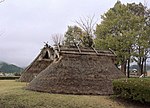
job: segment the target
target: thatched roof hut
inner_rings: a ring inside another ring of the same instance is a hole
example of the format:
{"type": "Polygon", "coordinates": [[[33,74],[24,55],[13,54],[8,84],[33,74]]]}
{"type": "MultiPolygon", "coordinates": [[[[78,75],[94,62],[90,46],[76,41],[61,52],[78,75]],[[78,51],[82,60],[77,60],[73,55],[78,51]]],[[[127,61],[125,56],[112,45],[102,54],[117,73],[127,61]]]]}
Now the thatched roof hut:
{"type": "Polygon", "coordinates": [[[27,89],[32,90],[44,92],[54,93],[75,94],[85,94],[104,95],[113,94],[112,83],[112,79],[114,79],[119,78],[124,76],[122,72],[120,72],[114,64],[113,59],[114,61],[115,55],[110,51],[95,51],[92,49],[80,49],[80,51],[76,48],[68,48],[70,49],[65,48],[61,48],[59,52],[59,59],[55,60],[44,70],[40,73],[39,73],[37,77],[31,81],[27,88],[27,89]]]}
{"type": "Polygon", "coordinates": [[[52,62],[54,58],[53,48],[49,46],[45,46],[44,49],[43,47],[40,53],[30,65],[23,71],[21,76],[19,80],[23,82],[29,82],[33,80],[40,72],[48,67],[52,62]]]}

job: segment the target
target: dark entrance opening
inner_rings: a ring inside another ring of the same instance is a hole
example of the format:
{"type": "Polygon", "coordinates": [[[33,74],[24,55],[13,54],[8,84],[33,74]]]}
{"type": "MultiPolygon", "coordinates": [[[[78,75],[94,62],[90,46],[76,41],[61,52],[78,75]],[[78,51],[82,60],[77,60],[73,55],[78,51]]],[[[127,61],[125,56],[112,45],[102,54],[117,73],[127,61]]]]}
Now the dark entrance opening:
{"type": "Polygon", "coordinates": [[[46,51],[45,56],[44,54],[43,59],[50,59],[48,51],[46,51]]]}

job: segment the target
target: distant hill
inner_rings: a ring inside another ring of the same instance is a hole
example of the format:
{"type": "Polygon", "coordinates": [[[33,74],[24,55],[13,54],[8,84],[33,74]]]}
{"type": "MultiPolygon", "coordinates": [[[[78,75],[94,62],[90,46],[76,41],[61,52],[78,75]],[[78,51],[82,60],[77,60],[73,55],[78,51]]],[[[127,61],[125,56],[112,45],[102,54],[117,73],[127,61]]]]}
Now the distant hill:
{"type": "Polygon", "coordinates": [[[6,63],[4,62],[0,62],[0,72],[11,73],[16,72],[20,72],[24,69],[15,65],[6,63]]]}

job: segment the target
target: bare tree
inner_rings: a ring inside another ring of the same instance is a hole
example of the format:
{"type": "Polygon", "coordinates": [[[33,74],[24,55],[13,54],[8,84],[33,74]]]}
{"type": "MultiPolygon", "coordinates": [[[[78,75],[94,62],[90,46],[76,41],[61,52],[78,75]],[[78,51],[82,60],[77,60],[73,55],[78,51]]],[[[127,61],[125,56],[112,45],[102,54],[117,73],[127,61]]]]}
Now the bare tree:
{"type": "Polygon", "coordinates": [[[88,16],[86,17],[81,18],[80,16],[79,20],[77,20],[75,21],[82,30],[83,28],[84,33],[85,31],[85,35],[82,40],[82,41],[85,47],[92,47],[93,45],[93,39],[92,39],[94,35],[93,31],[94,33],[94,28],[97,22],[98,21],[94,21],[95,16],[94,15],[91,17],[88,16]]]}
{"type": "Polygon", "coordinates": [[[6,0],[0,0],[0,3],[4,2],[6,0]]]}
{"type": "Polygon", "coordinates": [[[58,45],[62,44],[63,39],[63,35],[61,34],[60,34],[56,33],[58,34],[53,34],[51,35],[54,43],[54,45],[58,46],[58,45]]]}
{"type": "Polygon", "coordinates": [[[94,27],[96,25],[97,21],[94,21],[95,15],[94,15],[91,17],[89,16],[81,18],[80,16],[79,20],[74,21],[78,24],[79,27],[83,29],[86,33],[88,35],[93,35],[94,27]]]}

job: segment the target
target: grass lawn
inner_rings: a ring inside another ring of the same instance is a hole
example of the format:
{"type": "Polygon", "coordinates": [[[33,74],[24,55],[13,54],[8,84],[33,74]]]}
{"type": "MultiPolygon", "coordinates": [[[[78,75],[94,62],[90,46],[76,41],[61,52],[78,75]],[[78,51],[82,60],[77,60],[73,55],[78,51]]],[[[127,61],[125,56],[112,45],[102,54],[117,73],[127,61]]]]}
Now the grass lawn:
{"type": "Polygon", "coordinates": [[[130,104],[115,100],[109,96],[96,96],[78,95],[72,95],[54,94],[45,93],[30,91],[24,89],[24,88],[26,85],[26,83],[17,82],[13,80],[0,80],[0,108],[128,108],[141,108],[143,107],[132,105],[130,102],[130,104]]]}

